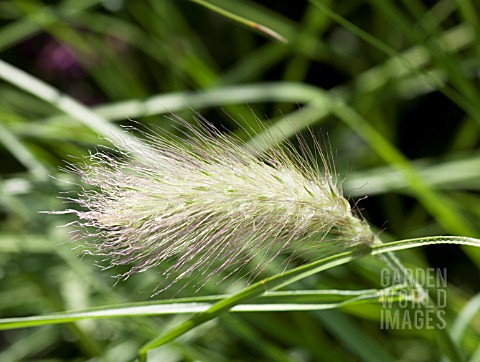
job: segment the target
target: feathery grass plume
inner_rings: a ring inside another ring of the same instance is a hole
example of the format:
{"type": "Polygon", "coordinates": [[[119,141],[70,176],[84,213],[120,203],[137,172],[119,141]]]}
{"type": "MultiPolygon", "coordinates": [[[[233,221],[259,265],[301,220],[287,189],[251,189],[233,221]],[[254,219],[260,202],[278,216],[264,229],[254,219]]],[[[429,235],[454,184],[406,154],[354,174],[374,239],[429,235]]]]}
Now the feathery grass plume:
{"type": "Polygon", "coordinates": [[[333,235],[335,242],[347,246],[373,244],[374,236],[364,220],[355,216],[328,167],[325,157],[316,142],[317,149],[312,153],[303,142],[300,153],[291,143],[286,143],[257,157],[243,145],[238,138],[221,132],[204,119],[195,126],[177,118],[177,128],[184,128],[187,138],[167,134],[151,133],[139,144],[126,143],[117,146],[123,157],[115,157],[107,152],[92,153],[84,166],[74,166],[73,171],[78,174],[84,184],[94,186],[71,200],[83,207],[84,211],[64,210],[78,216],[82,225],[95,232],[86,232],[87,240],[94,235],[95,241],[89,242],[93,254],[105,256],[110,266],[127,265],[131,268],[119,277],[125,279],[131,275],[161,265],[165,267],[157,293],[178,282],[188,284],[193,276],[201,285],[220,272],[237,272],[250,261],[256,263],[253,269],[258,272],[283,251],[293,253],[306,247],[316,248],[327,242],[326,235],[333,235]]]}

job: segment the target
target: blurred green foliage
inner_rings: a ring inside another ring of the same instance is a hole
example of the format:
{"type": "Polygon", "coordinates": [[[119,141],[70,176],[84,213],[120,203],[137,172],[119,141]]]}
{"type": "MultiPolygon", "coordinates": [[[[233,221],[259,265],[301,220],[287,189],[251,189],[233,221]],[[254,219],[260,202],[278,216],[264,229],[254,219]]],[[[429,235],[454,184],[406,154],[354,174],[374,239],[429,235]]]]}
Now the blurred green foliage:
{"type": "MultiPolygon", "coordinates": [[[[270,140],[281,141],[299,131],[308,137],[307,126],[324,137],[326,150],[331,150],[340,179],[345,178],[344,190],[386,241],[429,235],[454,234],[478,237],[480,230],[480,154],[478,150],[480,135],[480,8],[474,0],[406,1],[379,0],[359,1],[207,1],[247,21],[241,23],[191,1],[155,0],[52,1],[16,0],[0,2],[0,58],[71,96],[114,125],[128,124],[129,117],[143,124],[171,130],[171,121],[163,115],[173,111],[190,120],[197,110],[216,125],[242,135],[241,127],[261,132],[257,118],[263,120],[266,132],[277,130],[276,137],[259,135],[247,140],[268,149],[270,140]],[[255,28],[254,23],[267,27],[289,40],[286,44],[255,28]]],[[[57,228],[73,220],[38,213],[43,210],[61,210],[67,206],[58,193],[78,188],[74,177],[61,171],[64,161],[72,162],[100,144],[108,144],[107,138],[71,113],[60,112],[56,103],[44,101],[4,80],[0,84],[0,313],[3,318],[147,300],[161,272],[148,272],[113,286],[115,271],[100,271],[93,256],[78,257],[82,248],[69,242],[68,228],[57,228]]],[[[149,356],[152,361],[437,361],[440,353],[430,330],[379,330],[380,305],[364,304],[332,311],[229,314],[207,324],[149,356]]],[[[131,361],[144,343],[185,318],[185,316],[81,321],[67,325],[5,331],[0,334],[0,361],[131,361]]],[[[447,319],[450,325],[479,290],[480,253],[475,249],[444,246],[400,253],[407,266],[448,268],[448,292],[447,319]]],[[[298,287],[314,289],[363,289],[380,287],[381,262],[368,258],[301,281],[298,287]]],[[[479,359],[480,316],[475,315],[458,342],[466,356],[479,359]]],[[[222,289],[205,291],[217,295],[222,289]]]]}

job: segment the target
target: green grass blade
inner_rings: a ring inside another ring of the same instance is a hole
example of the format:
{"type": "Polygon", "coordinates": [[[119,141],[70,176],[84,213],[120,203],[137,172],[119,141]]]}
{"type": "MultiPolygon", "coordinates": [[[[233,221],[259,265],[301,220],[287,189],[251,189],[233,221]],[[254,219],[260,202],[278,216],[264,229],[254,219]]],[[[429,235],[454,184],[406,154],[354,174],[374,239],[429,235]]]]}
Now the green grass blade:
{"type": "Polygon", "coordinates": [[[480,310],[480,293],[479,293],[469,300],[455,320],[451,329],[452,337],[457,343],[461,342],[462,337],[467,327],[477,314],[480,310]]]}
{"type": "MultiPolygon", "coordinates": [[[[442,91],[449,90],[445,94],[458,103],[469,113],[472,118],[479,122],[479,108],[475,101],[478,97],[478,93],[473,85],[467,79],[462,72],[460,65],[455,56],[451,54],[447,57],[442,49],[436,41],[436,30],[433,35],[430,32],[420,31],[411,24],[393,2],[382,0],[371,0],[371,1],[386,17],[390,19],[411,39],[415,42],[424,46],[442,69],[446,71],[449,77],[458,90],[442,87],[438,89],[442,91]]],[[[405,2],[410,9],[411,12],[419,16],[418,12],[422,6],[419,2],[409,0],[405,2]]],[[[420,21],[417,26],[421,25],[420,21]]]]}
{"type": "Polygon", "coordinates": [[[225,9],[215,5],[208,1],[202,0],[190,0],[213,11],[253,29],[255,29],[279,41],[286,43],[288,42],[287,38],[286,38],[277,32],[265,26],[229,11],[225,9]]]}
{"type": "Polygon", "coordinates": [[[125,142],[132,142],[132,144],[139,144],[135,137],[123,132],[118,128],[97,114],[70,97],[42,81],[19,69],[1,60],[0,61],[0,78],[42,99],[58,109],[66,113],[71,117],[83,123],[87,126],[101,135],[113,139],[115,143],[122,144],[125,142]]]}
{"type": "Polygon", "coordinates": [[[251,346],[257,350],[270,361],[275,362],[293,362],[293,359],[288,354],[288,353],[265,338],[259,333],[258,333],[246,323],[239,318],[230,314],[222,315],[222,324],[228,328],[233,333],[239,336],[251,346]]]}
{"type": "Polygon", "coordinates": [[[456,3],[458,6],[459,12],[465,22],[473,31],[475,35],[476,39],[473,44],[474,44],[476,54],[479,59],[480,57],[480,45],[478,39],[480,35],[480,15],[471,0],[457,0],[456,3]]]}
{"type": "Polygon", "coordinates": [[[0,31],[0,52],[17,44],[23,40],[33,35],[42,30],[42,28],[53,24],[61,19],[66,19],[74,16],[83,11],[87,10],[101,2],[98,0],[85,0],[80,2],[75,0],[68,0],[63,2],[54,9],[49,6],[45,6],[39,11],[16,22],[3,27],[0,31]]]}
{"type": "Polygon", "coordinates": [[[47,180],[49,174],[48,170],[16,136],[7,128],[0,124],[0,143],[4,145],[30,172],[36,179],[43,181],[47,180]]]}
{"type": "Polygon", "coordinates": [[[306,277],[352,261],[370,255],[377,255],[429,245],[450,244],[466,245],[480,247],[480,240],[466,237],[454,237],[442,236],[440,237],[433,237],[410,239],[383,244],[368,249],[349,251],[316,261],[303,266],[299,267],[280,275],[265,279],[251,286],[232,296],[219,301],[207,310],[198,314],[143,346],[139,353],[141,360],[145,361],[148,351],[172,341],[191,330],[227,312],[235,306],[249,301],[269,291],[278,289],[306,277]]]}
{"type": "MultiPolygon", "coordinates": [[[[340,24],[380,50],[392,58],[398,58],[403,64],[407,68],[414,70],[428,82],[433,88],[438,90],[444,94],[454,102],[464,109],[476,122],[480,122],[480,116],[479,107],[471,100],[475,92],[470,85],[465,82],[461,76],[460,78],[454,68],[449,63],[447,68],[455,74],[455,78],[461,86],[466,95],[448,86],[433,73],[428,73],[421,70],[416,70],[414,65],[409,62],[409,60],[402,57],[398,57],[398,52],[388,45],[342,17],[320,1],[316,0],[311,0],[318,8],[340,24]]],[[[386,5],[382,1],[372,0],[386,13],[397,20],[402,26],[404,30],[408,29],[408,33],[413,33],[410,25],[393,10],[393,6],[386,5]]],[[[432,56],[438,54],[436,50],[430,53],[432,56]]],[[[445,59],[443,56],[441,59],[445,59]]]]}
{"type": "MultiPolygon", "coordinates": [[[[414,76],[421,79],[432,78],[427,74],[426,78],[420,71],[421,68],[427,66],[431,61],[431,56],[423,47],[416,45],[400,53],[391,54],[389,58],[381,65],[372,67],[359,75],[355,78],[355,88],[362,93],[370,92],[380,89],[389,81],[399,80],[408,76],[414,76]]],[[[451,53],[458,52],[466,49],[475,42],[475,35],[470,28],[462,24],[447,30],[443,33],[439,39],[446,52],[451,53]]]]}
{"type": "Polygon", "coordinates": [[[394,357],[390,354],[388,350],[377,341],[369,336],[354,323],[349,316],[336,311],[330,311],[327,316],[316,312],[316,317],[327,330],[338,339],[341,340],[343,345],[362,361],[369,362],[380,362],[395,361],[394,357]]]}
{"type": "MultiPolygon", "coordinates": [[[[210,308],[212,304],[226,298],[231,297],[228,295],[197,297],[150,302],[126,303],[82,310],[55,313],[39,316],[0,319],[0,330],[41,326],[55,324],[60,324],[87,319],[98,319],[164,315],[191,314],[204,312],[210,308]]],[[[271,292],[260,297],[254,302],[235,306],[231,311],[238,312],[268,312],[322,310],[332,309],[362,303],[383,301],[388,298],[393,301],[398,296],[394,292],[399,288],[396,286],[379,290],[375,289],[352,291],[333,290],[317,291],[308,291],[302,290],[287,292],[271,292]]]]}
{"type": "MultiPolygon", "coordinates": [[[[455,159],[435,162],[429,160],[413,162],[413,167],[418,170],[420,177],[427,180],[431,180],[431,185],[437,189],[441,188],[446,190],[461,189],[467,185],[468,189],[477,190],[480,188],[480,176],[477,170],[480,169],[480,155],[455,159]]],[[[342,184],[345,193],[351,196],[356,197],[368,195],[371,196],[391,192],[403,192],[410,193],[408,189],[408,184],[400,171],[396,170],[392,167],[380,167],[366,171],[350,173],[347,180],[342,184]]]]}
{"type": "MultiPolygon", "coordinates": [[[[444,50],[437,41],[440,31],[438,22],[429,15],[427,7],[417,0],[406,0],[405,3],[411,13],[417,20],[416,28],[414,32],[412,26],[406,26],[404,30],[409,37],[418,43],[424,45],[429,51],[440,67],[446,71],[450,80],[459,90],[467,100],[469,100],[475,107],[475,101],[479,96],[478,92],[472,82],[465,76],[463,68],[458,57],[452,54],[446,56],[444,50]]],[[[400,15],[398,11],[394,11],[395,19],[400,19],[400,15]]],[[[393,3],[391,8],[394,9],[393,3]]]]}
{"type": "MultiPolygon", "coordinates": [[[[304,104],[318,98],[319,93],[318,88],[306,84],[290,82],[273,82],[265,83],[221,87],[200,92],[179,92],[152,96],[144,100],[131,100],[93,107],[93,111],[104,118],[110,120],[123,120],[127,117],[134,118],[164,114],[190,109],[200,109],[208,107],[235,104],[270,102],[287,102],[304,104]]],[[[73,117],[70,115],[58,115],[44,120],[44,122],[65,122],[73,117]]]]}

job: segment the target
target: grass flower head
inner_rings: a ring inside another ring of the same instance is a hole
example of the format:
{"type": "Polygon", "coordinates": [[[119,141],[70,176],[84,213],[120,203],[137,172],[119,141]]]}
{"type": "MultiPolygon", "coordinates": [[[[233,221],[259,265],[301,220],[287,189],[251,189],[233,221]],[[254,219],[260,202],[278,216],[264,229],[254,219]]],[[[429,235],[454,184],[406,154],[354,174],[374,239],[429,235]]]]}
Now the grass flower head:
{"type": "Polygon", "coordinates": [[[122,274],[121,278],[159,266],[164,266],[161,285],[165,288],[181,281],[188,284],[192,278],[201,284],[220,272],[236,272],[250,262],[256,262],[254,270],[260,271],[274,258],[283,252],[295,253],[301,249],[318,247],[327,242],[326,235],[334,235],[335,242],[348,246],[373,243],[374,237],[368,225],[353,213],[323,155],[320,151],[310,152],[303,142],[300,153],[288,142],[259,156],[251,152],[236,137],[221,132],[205,121],[194,127],[179,119],[179,125],[187,129],[186,138],[157,133],[151,134],[139,144],[126,143],[118,146],[123,157],[112,156],[108,151],[91,154],[87,163],[74,169],[84,184],[92,186],[73,199],[83,210],[66,210],[65,213],[75,213],[87,230],[96,230],[87,233],[91,253],[104,256],[109,260],[109,266],[127,265],[131,268],[122,274]]]}

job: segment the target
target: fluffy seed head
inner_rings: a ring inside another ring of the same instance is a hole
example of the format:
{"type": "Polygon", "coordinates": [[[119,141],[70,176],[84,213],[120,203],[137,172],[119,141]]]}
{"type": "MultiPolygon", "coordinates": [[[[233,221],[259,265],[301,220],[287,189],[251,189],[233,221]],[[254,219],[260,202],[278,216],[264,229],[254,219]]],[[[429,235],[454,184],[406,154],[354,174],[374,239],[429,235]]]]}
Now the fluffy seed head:
{"type": "Polygon", "coordinates": [[[67,210],[63,213],[74,213],[88,232],[83,234],[88,237],[91,253],[105,256],[110,266],[127,265],[131,268],[119,277],[124,278],[157,266],[164,267],[158,292],[180,281],[187,285],[192,279],[201,284],[220,272],[236,272],[246,264],[255,260],[253,270],[260,271],[281,252],[295,253],[333,240],[346,246],[372,243],[373,235],[366,223],[352,213],[349,203],[343,196],[319,149],[314,152],[309,151],[303,142],[300,153],[289,142],[259,156],[255,156],[235,137],[222,133],[205,121],[194,127],[181,120],[177,120],[179,126],[186,127],[188,135],[182,138],[164,134],[152,133],[140,144],[125,143],[117,146],[122,155],[118,157],[104,151],[91,154],[84,166],[75,166],[74,170],[89,187],[72,200],[82,206],[84,210],[67,210]],[[335,237],[325,238],[327,234],[335,237]]]}

